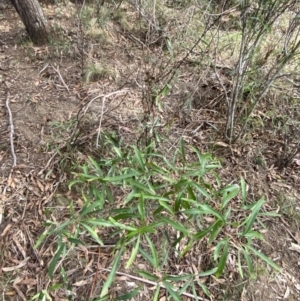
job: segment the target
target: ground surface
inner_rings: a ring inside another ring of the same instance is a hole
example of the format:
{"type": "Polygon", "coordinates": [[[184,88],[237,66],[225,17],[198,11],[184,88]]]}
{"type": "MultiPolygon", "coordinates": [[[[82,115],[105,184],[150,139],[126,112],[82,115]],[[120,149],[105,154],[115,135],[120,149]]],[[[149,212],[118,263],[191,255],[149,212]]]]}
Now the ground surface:
{"type": "MultiPolygon", "coordinates": [[[[52,246],[46,244],[37,252],[33,247],[43,228],[43,223],[47,218],[44,213],[47,208],[53,205],[53,198],[68,197],[66,189],[67,175],[59,173],[58,149],[63,153],[65,138],[71,136],[72,126],[68,126],[83,104],[100,95],[114,94],[106,100],[105,107],[106,112],[101,125],[103,129],[116,131],[126,139],[131,140],[138,139],[140,135],[138,131],[145,109],[137,80],[146,75],[140,70],[141,52],[137,45],[114,30],[108,44],[102,48],[94,46],[92,56],[100,56],[99,60],[105,61],[112,73],[96,82],[83,84],[81,76],[81,63],[78,46],[75,42],[60,48],[56,45],[38,48],[31,46],[25,38],[25,32],[14,10],[10,7],[4,11],[0,11],[1,18],[0,29],[0,79],[1,83],[0,132],[0,188],[6,193],[1,195],[1,209],[3,213],[3,220],[0,226],[0,300],[27,300],[46,286],[49,280],[46,275],[45,269],[53,253],[52,246]],[[17,164],[13,171],[12,178],[8,181],[12,163],[10,144],[10,132],[8,112],[5,103],[8,98],[14,125],[14,144],[17,164]],[[129,43],[131,52],[123,51],[129,43]],[[66,122],[63,128],[59,126],[62,122],[66,122]],[[121,88],[127,82],[132,84],[121,88]]],[[[300,290],[300,227],[300,217],[299,165],[293,164],[290,168],[280,171],[272,167],[273,155],[271,145],[264,154],[266,166],[258,165],[253,158],[261,145],[254,140],[232,149],[220,144],[216,149],[216,155],[223,158],[224,169],[220,172],[229,182],[243,175],[250,187],[250,193],[254,199],[259,195],[265,195],[268,201],[267,206],[281,212],[283,217],[267,221],[268,229],[264,234],[266,241],[258,247],[284,269],[280,274],[266,268],[263,263],[257,261],[257,279],[238,284],[240,294],[234,298],[232,294],[233,288],[227,286],[221,281],[216,289],[219,300],[265,301],[272,300],[299,300],[300,290]]],[[[195,134],[191,134],[203,120],[209,120],[217,126],[222,126],[222,121],[216,113],[195,108],[189,120],[180,116],[172,116],[173,122],[170,132],[170,147],[181,136],[204,152],[210,149],[210,137],[213,131],[210,126],[195,134]]],[[[91,291],[81,292],[80,287],[93,284],[95,293],[102,282],[96,283],[93,277],[81,279],[82,274],[74,275],[72,292],[82,300],[89,300],[91,291]],[[76,276],[83,281],[76,281],[76,276]]],[[[86,143],[95,138],[94,130],[104,105],[103,96],[92,103],[89,117],[94,123],[91,132],[86,132],[86,143]]],[[[86,255],[89,261],[97,255],[101,260],[102,267],[109,267],[109,249],[101,251],[97,250],[86,255]]],[[[119,274],[113,290],[118,291],[127,290],[135,281],[119,274]]],[[[66,30],[76,33],[76,20],[70,16],[55,20],[66,30]]],[[[43,8],[48,18],[56,13],[54,6],[48,6],[43,8]]],[[[146,285],[138,300],[146,300],[148,290],[152,287],[146,285]]],[[[74,155],[80,160],[85,158],[85,154],[79,152],[74,155]]],[[[63,292],[54,300],[66,300],[63,292]]],[[[68,272],[72,274],[72,264],[68,272]]],[[[207,94],[206,90],[198,93],[207,94]]],[[[59,207],[56,202],[56,208],[59,212],[59,207]]]]}

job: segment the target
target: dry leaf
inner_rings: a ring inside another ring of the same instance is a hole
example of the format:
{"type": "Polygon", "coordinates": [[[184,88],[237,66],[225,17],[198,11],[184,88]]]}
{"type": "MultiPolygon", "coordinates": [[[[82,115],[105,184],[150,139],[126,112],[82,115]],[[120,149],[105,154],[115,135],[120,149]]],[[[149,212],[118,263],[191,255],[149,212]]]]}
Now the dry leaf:
{"type": "Polygon", "coordinates": [[[88,279],[86,280],[82,280],[77,282],[73,284],[73,286],[77,286],[78,287],[91,283],[92,279],[88,279]]]}
{"type": "Polygon", "coordinates": [[[37,180],[37,182],[36,180],[37,185],[42,192],[44,192],[44,187],[41,183],[41,182],[37,180]]]}
{"type": "Polygon", "coordinates": [[[229,147],[229,145],[221,141],[219,141],[214,144],[216,145],[225,147],[229,147]]]}
{"type": "Polygon", "coordinates": [[[300,253],[300,245],[299,245],[292,243],[291,242],[291,247],[289,249],[297,252],[300,253]]]}
{"type": "Polygon", "coordinates": [[[284,295],[283,299],[287,299],[289,297],[290,293],[290,289],[288,286],[284,295]]]}
{"type": "Polygon", "coordinates": [[[28,260],[31,258],[29,257],[28,257],[19,264],[15,266],[11,267],[4,267],[3,266],[2,271],[7,272],[15,271],[16,270],[26,265],[28,260]]]}

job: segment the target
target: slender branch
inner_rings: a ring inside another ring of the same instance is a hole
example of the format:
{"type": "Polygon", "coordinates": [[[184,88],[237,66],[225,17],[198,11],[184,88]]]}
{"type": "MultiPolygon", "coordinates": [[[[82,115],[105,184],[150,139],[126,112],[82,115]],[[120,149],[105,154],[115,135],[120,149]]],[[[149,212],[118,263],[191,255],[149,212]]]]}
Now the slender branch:
{"type": "MultiPolygon", "coordinates": [[[[8,187],[10,186],[11,181],[14,168],[16,166],[17,162],[17,158],[15,153],[13,140],[14,136],[14,126],[13,122],[12,113],[9,105],[10,99],[10,94],[9,89],[7,89],[6,106],[8,113],[9,117],[10,133],[10,144],[11,152],[13,159],[13,163],[8,177],[7,184],[4,188],[2,194],[5,195],[8,187]]],[[[3,213],[3,208],[0,207],[0,224],[2,223],[3,213]]]]}
{"type": "Polygon", "coordinates": [[[120,94],[126,92],[128,92],[128,89],[124,89],[122,90],[118,90],[105,95],[106,94],[101,94],[95,97],[87,103],[86,107],[83,114],[85,115],[88,109],[92,103],[93,102],[98,99],[102,97],[103,98],[107,98],[111,96],[116,94],[120,94]]]}
{"type": "MultiPolygon", "coordinates": [[[[269,77],[270,76],[264,84],[264,88],[258,96],[251,108],[250,111],[247,116],[245,121],[240,130],[238,134],[234,140],[234,142],[238,140],[243,134],[245,130],[249,120],[253,112],[256,108],[258,104],[269,90],[271,86],[286,64],[293,58],[294,54],[293,52],[292,54],[290,54],[284,58],[282,63],[278,66],[276,66],[277,68],[274,72],[272,76],[268,75],[267,77],[269,77]]],[[[275,69],[273,65],[269,73],[271,72],[271,70],[275,69]]]]}
{"type": "Polygon", "coordinates": [[[14,126],[13,122],[12,113],[9,105],[10,99],[10,93],[8,89],[7,94],[6,103],[6,107],[8,111],[9,116],[10,132],[10,141],[11,151],[13,159],[13,163],[12,167],[14,168],[16,166],[17,162],[16,153],[15,155],[13,139],[14,137],[14,126]]]}
{"type": "Polygon", "coordinates": [[[59,67],[57,67],[57,70],[53,65],[52,67],[57,73],[62,83],[68,92],[70,93],[70,91],[63,78],[59,70],[59,67]]]}

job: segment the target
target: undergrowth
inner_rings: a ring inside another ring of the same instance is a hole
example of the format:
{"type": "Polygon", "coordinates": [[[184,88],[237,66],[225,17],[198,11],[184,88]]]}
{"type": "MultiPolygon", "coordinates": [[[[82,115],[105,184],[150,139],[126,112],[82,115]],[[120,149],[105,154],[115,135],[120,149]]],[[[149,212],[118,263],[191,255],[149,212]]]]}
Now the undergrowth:
{"type": "MultiPolygon", "coordinates": [[[[51,219],[46,222],[46,229],[37,242],[35,247],[40,247],[47,238],[54,237],[57,244],[56,250],[48,268],[49,277],[56,283],[54,289],[66,285],[71,287],[72,280],[65,276],[65,264],[78,245],[87,248],[96,243],[100,248],[108,244],[113,245],[112,263],[101,271],[108,274],[99,292],[93,292],[95,300],[108,300],[110,296],[110,288],[119,272],[137,276],[141,285],[144,281],[155,286],[152,299],[159,300],[160,292],[163,288],[173,300],[182,300],[182,296],[191,296],[196,299],[198,295],[210,297],[210,289],[205,280],[209,277],[223,278],[224,274],[231,273],[241,278],[254,276],[253,259],[257,257],[279,271],[280,269],[273,261],[258,250],[255,241],[264,239],[258,230],[264,227],[263,216],[277,216],[277,213],[263,211],[264,197],[250,204],[247,198],[247,184],[243,178],[235,183],[224,184],[217,174],[222,165],[209,154],[202,154],[194,147],[188,147],[182,139],[175,152],[168,158],[152,146],[142,149],[119,145],[112,141],[106,145],[111,151],[103,158],[96,160],[90,157],[87,163],[81,166],[81,172],[74,173],[74,178],[69,185],[70,189],[81,193],[81,202],[71,199],[61,222],[51,219]],[[192,272],[180,265],[189,254],[203,256],[202,252],[208,253],[207,263],[201,266],[201,270],[192,272]],[[175,255],[178,267],[176,271],[170,264],[175,255]],[[109,242],[104,241],[103,237],[108,237],[109,242]]],[[[137,285],[132,291],[122,296],[118,296],[115,300],[128,300],[137,294],[142,287],[137,285]]],[[[40,299],[50,294],[53,287],[48,291],[44,290],[31,299],[40,299]]]]}

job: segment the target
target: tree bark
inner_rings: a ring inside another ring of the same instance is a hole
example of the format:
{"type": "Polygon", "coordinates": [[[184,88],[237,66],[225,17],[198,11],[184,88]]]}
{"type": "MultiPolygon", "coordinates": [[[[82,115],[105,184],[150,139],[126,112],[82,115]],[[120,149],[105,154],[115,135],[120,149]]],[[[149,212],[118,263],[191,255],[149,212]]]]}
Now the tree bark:
{"type": "Polygon", "coordinates": [[[41,45],[46,44],[49,40],[48,32],[47,27],[47,21],[39,4],[38,0],[10,0],[12,4],[15,8],[21,19],[24,24],[28,34],[33,43],[37,45],[41,45]]]}

